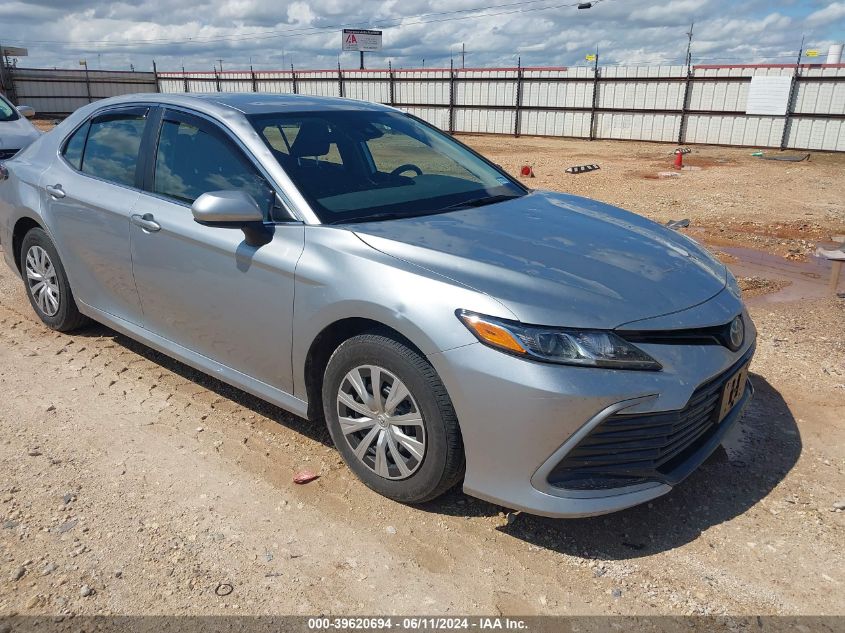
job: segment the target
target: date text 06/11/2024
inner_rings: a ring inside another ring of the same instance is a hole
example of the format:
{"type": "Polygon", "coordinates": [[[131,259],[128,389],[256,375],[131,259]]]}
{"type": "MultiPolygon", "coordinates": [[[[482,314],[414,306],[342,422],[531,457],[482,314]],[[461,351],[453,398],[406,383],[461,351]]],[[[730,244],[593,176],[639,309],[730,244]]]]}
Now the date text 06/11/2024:
{"type": "Polygon", "coordinates": [[[504,617],[407,617],[400,619],[385,617],[318,617],[308,619],[307,625],[309,630],[393,630],[405,631],[426,630],[436,631],[447,630],[527,630],[527,623],[523,620],[504,617]]]}

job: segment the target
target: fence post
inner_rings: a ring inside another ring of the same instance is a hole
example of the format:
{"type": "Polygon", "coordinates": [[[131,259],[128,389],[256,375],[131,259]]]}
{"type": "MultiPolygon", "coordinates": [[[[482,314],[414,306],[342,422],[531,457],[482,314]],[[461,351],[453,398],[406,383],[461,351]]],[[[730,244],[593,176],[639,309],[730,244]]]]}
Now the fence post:
{"type": "Polygon", "coordinates": [[[678,136],[678,145],[683,145],[685,141],[685,137],[687,121],[689,107],[690,91],[692,80],[692,68],[688,65],[687,70],[687,74],[684,85],[684,89],[678,136]]]}
{"type": "Polygon", "coordinates": [[[689,106],[690,91],[692,76],[691,53],[691,46],[693,38],[694,22],[693,22],[688,33],[688,46],[685,60],[687,69],[684,90],[678,136],[678,145],[683,145],[685,138],[687,118],[687,113],[689,106]]]}
{"type": "Polygon", "coordinates": [[[153,60],[153,69],[154,77],[155,81],[156,93],[160,93],[161,92],[159,82],[159,78],[157,72],[157,68],[155,60],[153,60]]]}
{"type": "Polygon", "coordinates": [[[522,95],[523,71],[521,65],[521,57],[518,60],[517,74],[515,114],[514,123],[514,137],[520,137],[521,117],[522,95]]]}
{"type": "Polygon", "coordinates": [[[598,88],[599,84],[600,71],[598,65],[599,59],[598,50],[595,55],[594,66],[593,91],[590,115],[590,119],[589,140],[595,140],[595,134],[596,112],[598,104],[599,92],[598,88]]]}
{"type": "Polygon", "coordinates": [[[221,92],[221,83],[220,76],[217,71],[216,66],[214,72],[215,76],[216,90],[217,92],[221,92]]]}
{"type": "Polygon", "coordinates": [[[389,104],[393,107],[395,103],[394,82],[394,74],[392,68],[392,63],[390,60],[388,63],[389,89],[389,104]]]}
{"type": "Polygon", "coordinates": [[[89,104],[92,103],[92,98],[89,73],[88,65],[86,60],[84,64],[85,71],[85,79],[87,98],[89,104]]]}
{"type": "Polygon", "coordinates": [[[252,87],[252,91],[254,92],[258,92],[256,75],[255,73],[252,65],[250,65],[250,71],[252,87]]]}
{"type": "Polygon", "coordinates": [[[794,101],[796,97],[796,90],[801,71],[801,58],[803,54],[803,49],[804,39],[802,35],[802,40],[798,56],[791,80],[788,100],[784,117],[784,122],[780,146],[781,151],[785,150],[787,146],[789,127],[792,114],[794,110],[794,101]]]}
{"type": "Polygon", "coordinates": [[[294,94],[298,94],[297,78],[295,70],[293,64],[291,64],[292,84],[293,92],[294,94]]]}
{"type": "Polygon", "coordinates": [[[455,102],[455,74],[453,62],[450,59],[449,84],[449,123],[448,130],[450,134],[454,134],[454,124],[455,102]]]}
{"type": "Polygon", "coordinates": [[[344,96],[344,91],[343,74],[341,68],[339,60],[338,63],[337,69],[338,73],[338,83],[339,95],[342,99],[344,96]]]}

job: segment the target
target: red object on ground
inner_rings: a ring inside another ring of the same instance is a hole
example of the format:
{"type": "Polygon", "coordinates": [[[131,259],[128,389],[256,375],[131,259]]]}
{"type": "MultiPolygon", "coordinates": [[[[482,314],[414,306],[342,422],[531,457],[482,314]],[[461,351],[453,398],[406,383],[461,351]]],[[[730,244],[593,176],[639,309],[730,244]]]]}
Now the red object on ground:
{"type": "Polygon", "coordinates": [[[299,472],[295,475],[293,479],[294,483],[299,484],[303,484],[308,483],[318,478],[319,475],[309,470],[306,469],[299,472]]]}
{"type": "Polygon", "coordinates": [[[683,154],[678,149],[675,153],[674,169],[679,169],[679,170],[683,168],[683,154]]]}
{"type": "Polygon", "coordinates": [[[520,170],[520,174],[525,177],[532,177],[533,179],[534,175],[533,168],[529,165],[523,165],[520,170]]]}

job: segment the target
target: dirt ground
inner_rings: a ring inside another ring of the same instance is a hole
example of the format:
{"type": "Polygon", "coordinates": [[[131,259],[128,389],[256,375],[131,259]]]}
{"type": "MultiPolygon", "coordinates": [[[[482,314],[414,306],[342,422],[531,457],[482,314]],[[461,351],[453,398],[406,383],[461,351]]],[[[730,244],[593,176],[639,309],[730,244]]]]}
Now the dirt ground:
{"type": "Polygon", "coordinates": [[[0,597],[0,614],[578,614],[845,614],[845,447],[845,301],[826,293],[828,268],[810,256],[817,242],[845,232],[845,156],[814,154],[808,163],[778,163],[750,157],[751,150],[695,147],[685,162],[702,168],[664,179],[654,175],[669,168],[671,145],[482,137],[461,137],[515,174],[523,163],[534,166],[530,186],[574,192],[618,204],[658,220],[690,218],[692,235],[712,246],[742,276],[760,338],[751,376],[758,391],[744,418],[722,450],[673,492],[644,506],[600,518],[559,521],[521,514],[508,521],[504,509],[455,492],[421,507],[400,506],[367,490],[342,464],[325,431],[162,356],[100,325],[67,336],[49,331],[34,318],[19,281],[3,266],[0,275],[0,597]],[[320,472],[320,479],[299,487],[290,480],[302,467],[320,472]],[[562,173],[567,165],[600,163],[600,171],[573,176],[562,173]]]}

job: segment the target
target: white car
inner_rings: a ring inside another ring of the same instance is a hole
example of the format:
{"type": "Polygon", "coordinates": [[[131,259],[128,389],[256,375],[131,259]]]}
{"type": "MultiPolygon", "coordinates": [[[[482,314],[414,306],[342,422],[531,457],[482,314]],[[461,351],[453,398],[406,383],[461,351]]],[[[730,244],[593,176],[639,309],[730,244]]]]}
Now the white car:
{"type": "Polygon", "coordinates": [[[36,111],[28,106],[15,107],[0,93],[0,160],[7,160],[38,138],[41,134],[26,117],[33,117],[36,111]]]}

